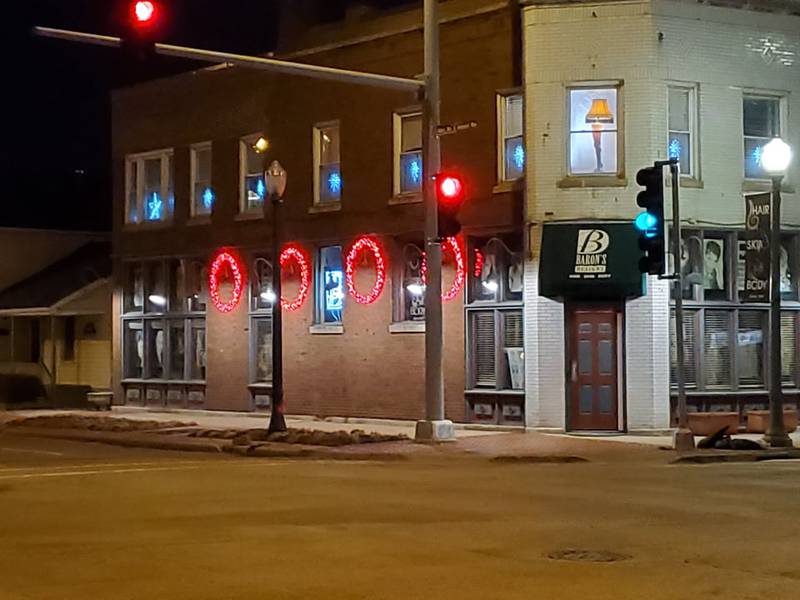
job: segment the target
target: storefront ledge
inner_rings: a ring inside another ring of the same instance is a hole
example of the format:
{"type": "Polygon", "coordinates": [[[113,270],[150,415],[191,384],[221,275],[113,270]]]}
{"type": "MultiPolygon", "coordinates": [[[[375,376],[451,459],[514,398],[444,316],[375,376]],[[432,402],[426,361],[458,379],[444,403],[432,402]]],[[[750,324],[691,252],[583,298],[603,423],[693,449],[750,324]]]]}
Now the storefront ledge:
{"type": "Polygon", "coordinates": [[[586,175],[588,176],[568,176],[563,178],[557,182],[557,187],[562,189],[583,188],[622,187],[625,187],[629,184],[627,178],[623,177],[597,175],[599,176],[586,175]]]}
{"type": "Polygon", "coordinates": [[[397,322],[389,325],[388,330],[390,334],[425,333],[425,322],[397,322]]]}
{"type": "Polygon", "coordinates": [[[336,202],[334,203],[324,204],[320,204],[312,205],[308,210],[308,214],[315,214],[335,212],[340,211],[342,207],[341,202],[336,202]]]}
{"type": "Polygon", "coordinates": [[[186,221],[186,226],[194,226],[211,225],[211,215],[202,215],[193,217],[186,221]]]}
{"type": "MultiPolygon", "coordinates": [[[[742,183],[742,192],[770,192],[772,188],[772,184],[771,180],[749,179],[745,179],[742,183]]],[[[784,182],[781,186],[781,192],[786,193],[795,193],[795,187],[784,182]]]]}
{"type": "Polygon", "coordinates": [[[123,232],[134,232],[158,230],[167,229],[173,227],[174,223],[175,222],[171,219],[164,221],[148,221],[140,223],[126,223],[123,227],[123,232]]]}
{"type": "Polygon", "coordinates": [[[340,335],[344,333],[344,329],[343,325],[313,325],[309,327],[309,333],[313,335],[340,335]]]}
{"type": "Polygon", "coordinates": [[[398,194],[389,199],[388,203],[390,206],[395,205],[418,204],[422,202],[422,197],[421,193],[415,193],[404,193],[398,194]]]}
{"type": "Polygon", "coordinates": [[[235,221],[249,221],[262,220],[264,217],[263,212],[260,210],[256,212],[252,212],[238,213],[234,218],[235,221]]]}

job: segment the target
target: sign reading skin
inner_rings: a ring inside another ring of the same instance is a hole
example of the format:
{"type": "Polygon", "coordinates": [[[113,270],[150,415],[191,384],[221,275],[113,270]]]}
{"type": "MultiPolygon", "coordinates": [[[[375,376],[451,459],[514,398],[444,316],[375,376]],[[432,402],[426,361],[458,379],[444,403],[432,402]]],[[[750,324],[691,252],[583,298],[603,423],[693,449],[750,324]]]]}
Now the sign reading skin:
{"type": "Polygon", "coordinates": [[[745,196],[746,219],[745,224],[746,233],[744,245],[745,249],[745,276],[744,289],[740,291],[740,300],[747,302],[767,302],[769,298],[770,270],[770,203],[771,197],[769,193],[745,196]]]}
{"type": "Polygon", "coordinates": [[[643,292],[643,278],[637,265],[642,253],[638,246],[638,232],[628,223],[561,223],[544,225],[539,273],[540,281],[540,293],[545,296],[575,300],[614,299],[641,296],[643,292]]]}

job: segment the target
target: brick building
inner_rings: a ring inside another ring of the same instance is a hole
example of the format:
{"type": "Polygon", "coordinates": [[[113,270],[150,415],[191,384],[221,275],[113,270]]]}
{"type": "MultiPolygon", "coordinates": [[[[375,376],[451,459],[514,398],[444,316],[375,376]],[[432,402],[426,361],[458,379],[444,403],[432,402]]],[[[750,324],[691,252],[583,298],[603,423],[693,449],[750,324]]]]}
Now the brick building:
{"type": "MultiPolygon", "coordinates": [[[[271,338],[271,222],[264,215],[264,166],[277,159],[289,174],[282,212],[282,239],[298,251],[283,266],[284,298],[297,304],[283,313],[286,410],[294,414],[408,418],[424,416],[424,307],[419,294],[422,282],[421,127],[417,99],[401,92],[218,66],[118,91],[113,96],[114,223],[113,379],[116,401],[134,405],[192,407],[226,410],[269,409],[271,338]],[[364,251],[348,264],[347,255],[355,241],[366,234],[379,244],[386,267],[386,284],[373,303],[360,304],[346,286],[347,264],[353,266],[356,292],[366,295],[379,278],[376,258],[364,251]],[[210,263],[222,248],[235,255],[236,269],[224,263],[217,280],[222,303],[242,290],[240,301],[227,313],[217,309],[208,289],[210,263]],[[270,141],[267,153],[257,154],[252,147],[261,135],[270,141]],[[237,289],[235,269],[242,275],[244,289],[237,289]]],[[[524,421],[522,294],[524,147],[522,137],[521,56],[518,3],[480,0],[442,2],[442,118],[445,123],[475,121],[477,127],[442,138],[443,166],[466,175],[469,197],[461,215],[464,236],[445,254],[444,285],[453,297],[444,306],[446,414],[455,421],[484,420],[522,425],[524,421]]],[[[417,10],[372,11],[361,8],[334,24],[313,26],[293,21],[284,31],[278,56],[287,59],[413,78],[423,70],[421,12],[417,10]]]]}
{"type": "MultiPolygon", "coordinates": [[[[760,148],[776,134],[800,149],[800,5],[796,2],[725,3],[722,7],[673,0],[561,3],[530,1],[523,9],[525,72],[528,216],[531,221],[531,257],[526,263],[525,291],[526,421],[531,427],[618,430],[670,428],[670,348],[675,353],[670,327],[670,292],[667,283],[649,276],[643,286],[636,267],[639,251],[630,223],[637,213],[635,173],[655,160],[679,157],[682,165],[680,184],[683,237],[679,266],[691,278],[684,290],[686,368],[690,411],[745,412],[767,406],[767,304],[744,299],[744,250],[745,204],[770,190],[770,181],[759,164],[760,148]]],[[[784,303],[782,345],[784,383],[788,401],[797,402],[800,379],[798,337],[800,258],[800,207],[795,187],[800,179],[800,161],[795,160],[784,181],[782,294],[784,303]]]]}

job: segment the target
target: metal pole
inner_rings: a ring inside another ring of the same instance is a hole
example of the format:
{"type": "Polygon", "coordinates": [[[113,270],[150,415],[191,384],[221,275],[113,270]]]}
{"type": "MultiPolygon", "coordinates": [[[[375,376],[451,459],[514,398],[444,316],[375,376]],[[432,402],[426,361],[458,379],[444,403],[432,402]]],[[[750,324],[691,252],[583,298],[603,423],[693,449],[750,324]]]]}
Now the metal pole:
{"type": "Polygon", "coordinates": [[[780,230],[781,210],[781,197],[780,190],[783,175],[772,176],[772,191],[770,245],[770,268],[771,272],[770,297],[770,378],[769,395],[770,423],[764,439],[771,447],[783,447],[792,446],[792,442],[785,430],[783,416],[781,343],[780,318],[781,304],[780,281],[780,264],[781,234],[780,230]]]}
{"type": "Polygon", "coordinates": [[[443,349],[442,302],[441,297],[441,245],[438,236],[437,204],[434,177],[440,169],[440,146],[437,130],[440,120],[440,88],[438,0],[424,0],[424,93],[422,106],[423,124],[423,201],[425,213],[425,236],[427,275],[425,295],[425,378],[426,420],[417,423],[416,436],[417,441],[434,441],[454,438],[452,423],[444,420],[443,349]]]}
{"type": "Polygon", "coordinates": [[[672,241],[674,261],[674,281],[676,345],[676,379],[678,395],[678,426],[673,439],[673,447],[677,450],[685,450],[694,448],[694,437],[688,426],[685,381],[685,360],[683,314],[683,276],[680,263],[681,231],[679,189],[679,165],[678,161],[671,161],[670,165],[672,192],[672,215],[673,225],[672,229],[673,237],[672,241]]]}
{"type": "MultiPolygon", "coordinates": [[[[405,91],[418,92],[425,84],[421,81],[414,79],[306,64],[270,58],[207,50],[161,43],[156,43],[153,48],[157,54],[220,64],[228,64],[292,75],[309,76],[322,79],[381,87],[405,91]]],[[[123,41],[118,37],[42,27],[34,27],[34,32],[37,36],[111,47],[120,47],[123,41]]]]}
{"type": "Polygon", "coordinates": [[[281,201],[279,194],[273,192],[270,196],[272,211],[272,290],[275,297],[272,304],[272,407],[268,429],[269,433],[287,431],[284,415],[283,394],[282,330],[281,281],[280,253],[281,249],[279,234],[279,208],[281,201]]]}

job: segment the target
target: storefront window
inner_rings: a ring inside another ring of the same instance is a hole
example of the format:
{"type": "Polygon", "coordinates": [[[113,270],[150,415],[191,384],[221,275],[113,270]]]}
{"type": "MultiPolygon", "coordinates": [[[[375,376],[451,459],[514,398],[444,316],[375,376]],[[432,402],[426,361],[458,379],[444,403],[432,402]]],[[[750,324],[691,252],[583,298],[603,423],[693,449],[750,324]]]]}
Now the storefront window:
{"type": "Polygon", "coordinates": [[[415,242],[403,243],[399,241],[398,246],[403,245],[397,260],[395,295],[395,313],[394,318],[395,322],[425,322],[425,286],[422,268],[424,252],[422,240],[416,240],[415,242]]]}
{"type": "Polygon", "coordinates": [[[166,311],[167,304],[166,285],[164,271],[164,265],[161,261],[146,263],[146,285],[147,301],[146,312],[155,313],[161,313],[166,311]]]}
{"type": "Polygon", "coordinates": [[[253,318],[253,381],[256,383],[268,383],[272,381],[272,321],[270,317],[253,318]]]}
{"type": "Polygon", "coordinates": [[[206,379],[206,338],[205,321],[200,319],[191,319],[191,334],[190,338],[191,344],[191,350],[189,366],[190,372],[190,379],[198,381],[202,381],[206,379]]]}
{"type": "Polygon", "coordinates": [[[123,348],[124,366],[123,370],[125,378],[138,379],[142,379],[143,369],[143,353],[144,355],[142,321],[128,321],[124,324],[123,333],[123,348]]]}
{"type": "Polygon", "coordinates": [[[254,260],[253,267],[251,301],[252,311],[271,310],[273,303],[276,299],[272,289],[272,266],[269,260],[264,257],[259,257],[254,260]]]}
{"type": "Polygon", "coordinates": [[[185,359],[185,337],[184,320],[179,321],[172,321],[169,325],[169,378],[175,380],[183,380],[185,377],[184,371],[185,359]]]}
{"type": "Polygon", "coordinates": [[[145,341],[146,355],[145,368],[146,378],[159,379],[164,379],[164,328],[163,321],[155,320],[149,320],[145,322],[145,341]]]}
{"type": "Polygon", "coordinates": [[[764,386],[764,361],[766,311],[747,311],[741,310],[738,315],[737,348],[738,373],[740,386],[764,386]]]}
{"type": "Polygon", "coordinates": [[[320,249],[317,282],[318,323],[323,324],[340,324],[342,321],[345,296],[343,258],[341,246],[328,246],[320,249]]]}
{"type": "Polygon", "coordinates": [[[144,292],[142,266],[140,263],[131,263],[126,266],[126,278],[124,296],[124,312],[141,312],[144,306],[143,297],[144,292]]]}
{"type": "Polygon", "coordinates": [[[472,240],[470,257],[470,297],[472,302],[516,302],[522,300],[523,284],[523,260],[522,253],[511,250],[517,240],[494,237],[486,239],[477,238],[472,240]]]}

